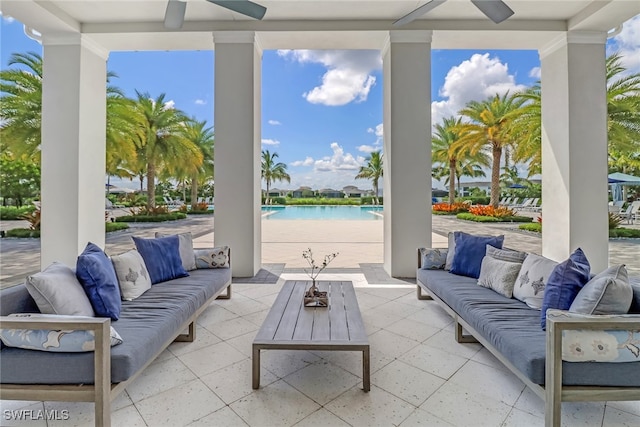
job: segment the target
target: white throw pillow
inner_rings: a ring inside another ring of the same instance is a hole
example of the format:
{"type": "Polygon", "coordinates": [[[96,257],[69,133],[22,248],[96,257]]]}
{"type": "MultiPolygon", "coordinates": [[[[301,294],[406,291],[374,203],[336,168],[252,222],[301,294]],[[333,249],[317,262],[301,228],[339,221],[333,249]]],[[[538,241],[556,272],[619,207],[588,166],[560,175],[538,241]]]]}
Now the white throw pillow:
{"type": "Polygon", "coordinates": [[[144,260],[138,251],[131,250],[122,254],[110,257],[112,262],[117,276],[122,298],[124,300],[130,301],[135,299],[151,288],[151,281],[144,260]]]}
{"type": "Polygon", "coordinates": [[[25,285],[29,293],[36,303],[41,313],[47,314],[70,315],[95,317],[93,308],[82,286],[78,280],[74,271],[66,265],[58,262],[54,262],[43,271],[27,277],[25,285]]]}
{"type": "Polygon", "coordinates": [[[230,248],[226,245],[221,247],[217,247],[210,249],[201,249],[195,250],[195,261],[198,269],[225,268],[229,268],[230,264],[230,248]]]}
{"type": "Polygon", "coordinates": [[[508,298],[512,298],[514,286],[522,265],[521,263],[501,260],[486,254],[482,261],[480,273],[478,280],[478,285],[489,288],[508,298]]]}
{"type": "Polygon", "coordinates": [[[529,253],[523,263],[514,287],[513,293],[513,297],[524,302],[530,307],[541,310],[543,302],[544,290],[549,277],[551,273],[558,263],[547,258],[531,253],[529,253]]]}

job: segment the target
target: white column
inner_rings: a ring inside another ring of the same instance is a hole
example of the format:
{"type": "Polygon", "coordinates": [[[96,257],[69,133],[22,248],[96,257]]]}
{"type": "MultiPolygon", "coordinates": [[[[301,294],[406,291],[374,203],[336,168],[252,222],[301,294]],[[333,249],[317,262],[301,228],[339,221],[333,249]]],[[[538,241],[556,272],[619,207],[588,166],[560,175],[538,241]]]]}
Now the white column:
{"type": "Polygon", "coordinates": [[[43,42],[42,121],[42,152],[41,199],[42,211],[41,234],[41,269],[55,261],[59,261],[75,268],[76,258],[89,241],[103,247],[105,242],[105,177],[106,91],[106,60],[109,52],[82,36],[78,35],[64,38],[45,38],[43,42]]]}
{"type": "Polygon", "coordinates": [[[417,266],[416,251],[419,246],[431,246],[431,108],[431,31],[391,31],[388,42],[382,52],[384,80],[384,112],[384,268],[392,277],[414,277],[417,266]]]}
{"type": "Polygon", "coordinates": [[[250,277],[256,274],[261,264],[261,218],[260,214],[261,194],[261,66],[262,51],[256,41],[255,32],[214,32],[215,56],[215,186],[215,206],[214,239],[216,245],[227,245],[231,246],[233,275],[237,277],[250,277]]]}
{"type": "Polygon", "coordinates": [[[566,259],[577,247],[581,247],[589,259],[594,272],[598,272],[608,266],[607,173],[607,115],[605,49],[606,35],[602,33],[583,33],[565,33],[553,43],[540,51],[542,74],[542,168],[543,228],[542,251],[544,256],[560,261],[566,259]]]}

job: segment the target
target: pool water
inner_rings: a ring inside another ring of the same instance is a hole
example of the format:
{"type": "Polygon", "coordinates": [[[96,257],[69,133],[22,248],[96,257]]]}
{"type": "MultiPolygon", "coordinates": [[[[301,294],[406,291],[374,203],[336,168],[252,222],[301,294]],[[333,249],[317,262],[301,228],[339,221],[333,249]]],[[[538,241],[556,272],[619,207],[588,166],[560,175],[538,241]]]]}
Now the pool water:
{"type": "Polygon", "coordinates": [[[382,206],[262,206],[262,218],[266,220],[293,220],[297,219],[308,220],[382,220],[382,206]]]}

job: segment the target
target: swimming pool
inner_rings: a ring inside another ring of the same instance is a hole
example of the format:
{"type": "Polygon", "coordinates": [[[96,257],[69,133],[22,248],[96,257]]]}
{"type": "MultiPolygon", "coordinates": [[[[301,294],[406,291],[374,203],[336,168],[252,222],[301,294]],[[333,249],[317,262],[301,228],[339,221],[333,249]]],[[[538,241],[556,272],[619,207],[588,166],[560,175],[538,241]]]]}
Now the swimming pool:
{"type": "Polygon", "coordinates": [[[266,220],[293,220],[297,219],[308,220],[382,220],[382,206],[264,206],[262,209],[262,218],[266,220]]]}

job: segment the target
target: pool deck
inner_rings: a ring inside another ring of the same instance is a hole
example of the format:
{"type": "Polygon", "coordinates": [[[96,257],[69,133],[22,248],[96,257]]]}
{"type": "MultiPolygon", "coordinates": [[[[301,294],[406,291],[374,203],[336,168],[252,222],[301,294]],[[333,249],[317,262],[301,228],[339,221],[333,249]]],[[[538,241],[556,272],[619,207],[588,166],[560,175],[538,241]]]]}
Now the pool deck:
{"type": "MultiPolygon", "coordinates": [[[[369,265],[381,266],[383,262],[383,222],[367,220],[280,220],[276,221],[262,221],[262,264],[267,265],[277,265],[280,270],[301,271],[307,266],[301,252],[310,247],[320,258],[325,254],[336,252],[341,254],[330,264],[330,270],[343,269],[361,269],[369,265]]],[[[194,236],[194,245],[198,248],[211,247],[214,243],[214,217],[208,216],[191,216],[185,220],[162,223],[130,224],[130,229],[107,234],[106,240],[106,253],[115,254],[134,248],[131,236],[152,238],[156,231],[168,233],[191,232],[194,236]]],[[[516,224],[498,224],[474,223],[443,216],[433,216],[432,247],[447,247],[446,235],[449,231],[460,230],[477,234],[505,234],[505,246],[537,253],[541,253],[541,238],[539,234],[519,231],[516,224]]],[[[9,286],[23,281],[26,276],[40,270],[40,239],[1,239],[0,244],[0,287],[9,286]]],[[[640,239],[609,239],[609,264],[624,263],[631,274],[640,275],[640,239]]],[[[5,221],[0,223],[3,229],[19,227],[15,221],[5,221]]]]}

